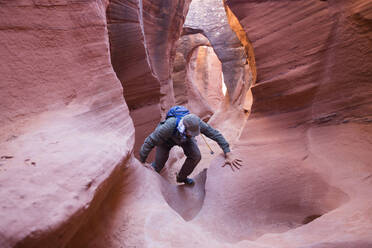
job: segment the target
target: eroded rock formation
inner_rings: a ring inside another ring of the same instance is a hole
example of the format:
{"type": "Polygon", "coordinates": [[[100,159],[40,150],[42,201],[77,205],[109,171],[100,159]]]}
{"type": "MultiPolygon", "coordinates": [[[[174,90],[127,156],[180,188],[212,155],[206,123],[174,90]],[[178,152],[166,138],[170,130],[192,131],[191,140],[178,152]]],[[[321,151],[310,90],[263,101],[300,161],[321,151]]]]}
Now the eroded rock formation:
{"type": "MultiPolygon", "coordinates": [[[[257,83],[252,89],[254,100],[251,116],[240,139],[240,143],[236,148],[249,162],[249,168],[244,177],[247,182],[254,180],[248,173],[269,168],[273,170],[283,170],[283,174],[278,171],[269,184],[276,184],[274,196],[279,195],[281,190],[287,197],[290,180],[284,178],[289,174],[297,170],[293,177],[300,181],[312,174],[341,191],[347,196],[346,201],[335,210],[328,213],[323,203],[316,211],[312,210],[314,215],[326,214],[312,222],[299,228],[286,227],[293,230],[280,234],[267,234],[255,241],[261,244],[278,247],[348,247],[371,247],[371,239],[366,230],[371,230],[372,223],[368,217],[371,203],[367,195],[371,195],[369,175],[371,174],[371,158],[367,151],[371,149],[371,119],[370,87],[372,58],[369,54],[371,45],[371,24],[372,5],[366,1],[253,1],[247,2],[231,0],[227,2],[244,27],[255,49],[258,77],[257,83]]],[[[302,196],[294,203],[291,198],[282,203],[281,215],[296,214],[310,206],[306,202],[319,203],[320,195],[311,200],[311,194],[318,192],[311,187],[319,187],[321,183],[311,179],[312,183],[298,183],[306,187],[304,193],[292,193],[292,197],[302,196]]],[[[264,205],[274,211],[279,206],[273,198],[264,205]]],[[[337,197],[326,196],[330,203],[336,206],[337,197]]],[[[328,193],[332,191],[328,186],[318,190],[328,193]]],[[[277,231],[267,229],[268,232],[282,232],[278,224],[277,231]]],[[[228,203],[227,209],[236,208],[228,203]]],[[[238,182],[234,187],[243,187],[238,182]]],[[[245,222],[251,222],[251,218],[247,218],[245,222]]]]}
{"type": "Polygon", "coordinates": [[[250,108],[245,102],[250,100],[247,96],[250,87],[254,82],[254,77],[255,73],[251,70],[249,55],[240,35],[237,28],[234,27],[232,19],[233,15],[225,5],[223,1],[215,0],[195,0],[190,4],[190,8],[185,23],[185,27],[190,30],[201,32],[207,37],[217,56],[221,62],[224,81],[227,89],[227,94],[219,109],[216,110],[210,121],[210,123],[224,132],[226,137],[233,142],[240,134],[248,115],[250,108]],[[235,119],[227,124],[226,119],[235,119]]]}
{"type": "Polygon", "coordinates": [[[214,0],[196,0],[191,3],[189,12],[186,19],[185,27],[202,30],[204,35],[207,37],[220,60],[222,64],[222,68],[224,75],[224,79],[227,89],[232,101],[236,98],[236,94],[240,94],[241,89],[235,90],[243,85],[249,85],[249,75],[246,71],[246,56],[244,49],[236,35],[231,28],[228,22],[225,9],[222,1],[214,0]]]}
{"type": "Polygon", "coordinates": [[[172,76],[176,104],[187,106],[190,111],[196,114],[205,120],[208,120],[219,106],[220,103],[223,99],[221,85],[222,79],[221,64],[211,48],[209,49],[210,53],[199,53],[199,48],[204,51],[202,47],[210,47],[210,44],[207,38],[203,35],[199,33],[193,34],[185,34],[185,30],[183,36],[178,40],[176,45],[177,47],[176,54],[172,76]]]}
{"type": "MultiPolygon", "coordinates": [[[[174,175],[182,161],[181,155],[169,158],[166,175],[160,175],[142,166],[133,156],[134,128],[123,95],[128,104],[137,129],[146,126],[148,132],[164,110],[154,106],[165,106],[174,100],[170,75],[174,56],[178,66],[174,43],[181,34],[181,25],[186,12],[187,1],[111,1],[108,14],[111,49],[106,24],[106,1],[26,1],[0,2],[0,52],[5,61],[0,67],[1,74],[0,193],[0,247],[146,247],[325,248],[372,248],[371,232],[372,178],[371,159],[372,137],[371,114],[371,25],[372,7],[369,1],[357,0],[261,1],[225,0],[229,7],[247,33],[256,55],[257,81],[252,88],[254,100],[250,117],[239,133],[239,140],[232,143],[234,153],[243,159],[244,166],[238,173],[222,167],[224,160],[217,147],[210,142],[217,155],[210,155],[202,140],[198,140],[204,158],[192,175],[197,182],[194,188],[174,185],[174,175]]],[[[230,78],[228,90],[241,94],[235,102],[229,97],[211,120],[225,130],[234,129],[238,120],[241,127],[246,114],[242,111],[247,91],[236,91],[241,78],[236,72],[253,65],[252,52],[237,35],[234,40],[243,59],[230,78]]],[[[207,36],[215,51],[223,51],[224,34],[214,41],[213,35],[207,36]]],[[[214,21],[207,17],[214,8],[199,10],[207,24],[214,21]]],[[[253,83],[256,74],[250,69],[248,82],[253,83]]],[[[223,65],[222,53],[216,52],[223,65]]],[[[227,137],[236,137],[235,131],[227,137]]]]}

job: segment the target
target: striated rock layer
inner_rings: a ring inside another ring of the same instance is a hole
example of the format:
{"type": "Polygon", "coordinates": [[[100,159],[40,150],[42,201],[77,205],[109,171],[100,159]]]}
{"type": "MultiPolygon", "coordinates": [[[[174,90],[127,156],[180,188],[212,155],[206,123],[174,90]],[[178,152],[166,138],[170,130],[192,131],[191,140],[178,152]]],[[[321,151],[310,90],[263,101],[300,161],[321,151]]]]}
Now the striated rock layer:
{"type": "Polygon", "coordinates": [[[128,159],[133,147],[134,130],[127,106],[124,102],[122,88],[111,66],[105,13],[106,5],[104,1],[58,1],[54,3],[50,1],[0,1],[0,52],[2,60],[0,67],[0,128],[0,247],[63,247],[74,234],[92,215],[116,180],[119,171],[128,159]]]}

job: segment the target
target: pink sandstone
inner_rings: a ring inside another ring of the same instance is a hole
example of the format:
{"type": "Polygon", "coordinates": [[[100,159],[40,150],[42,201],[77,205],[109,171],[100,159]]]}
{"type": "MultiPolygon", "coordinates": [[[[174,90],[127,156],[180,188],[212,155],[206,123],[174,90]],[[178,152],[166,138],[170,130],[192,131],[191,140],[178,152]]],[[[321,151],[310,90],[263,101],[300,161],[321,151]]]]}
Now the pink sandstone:
{"type": "MultiPolygon", "coordinates": [[[[244,165],[238,173],[222,167],[224,160],[216,145],[210,142],[217,155],[210,155],[202,140],[197,139],[204,158],[192,175],[196,181],[195,187],[176,186],[174,176],[181,166],[183,157],[179,150],[175,150],[161,176],[146,168],[133,156],[134,141],[140,142],[146,132],[150,132],[171,103],[175,101],[170,71],[178,66],[175,44],[181,34],[181,28],[189,3],[181,1],[135,1],[111,0],[108,10],[108,37],[106,25],[106,1],[19,1],[0,3],[0,52],[5,62],[0,66],[1,80],[0,185],[0,247],[202,247],[265,248],[372,248],[372,197],[371,150],[372,146],[371,105],[371,27],[372,6],[369,1],[359,0],[260,1],[230,0],[225,1],[242,25],[254,49],[257,71],[257,83],[252,69],[242,64],[246,72],[230,73],[229,87],[232,98],[226,98],[209,123],[219,127],[231,142],[234,153],[243,159],[244,165]],[[253,104],[248,121],[249,108],[245,107],[248,87],[252,85],[253,104]],[[124,100],[120,81],[137,133],[135,138],[133,124],[124,100]],[[247,76],[247,85],[242,86],[242,75],[247,76]]],[[[195,10],[206,14],[205,24],[217,17],[209,9],[195,10]]],[[[223,46],[215,39],[209,43],[219,49],[218,56],[223,55],[223,46]]],[[[224,19],[224,30],[231,34],[224,19]]]]}

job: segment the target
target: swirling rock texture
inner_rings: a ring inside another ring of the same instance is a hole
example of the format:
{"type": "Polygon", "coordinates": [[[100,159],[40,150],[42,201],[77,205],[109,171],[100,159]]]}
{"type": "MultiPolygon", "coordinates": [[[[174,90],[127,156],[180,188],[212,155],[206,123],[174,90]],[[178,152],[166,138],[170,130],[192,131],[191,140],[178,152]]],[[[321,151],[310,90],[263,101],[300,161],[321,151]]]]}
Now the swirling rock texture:
{"type": "MultiPolygon", "coordinates": [[[[254,49],[257,69],[257,81],[252,88],[254,100],[249,119],[240,132],[239,140],[232,144],[234,154],[243,159],[244,167],[234,173],[228,168],[221,168],[224,160],[221,155],[206,156],[192,175],[197,183],[192,187],[174,185],[170,180],[144,167],[133,157],[134,129],[123,95],[133,115],[136,109],[144,122],[154,120],[150,113],[158,117],[165,111],[151,105],[165,106],[174,100],[170,78],[173,59],[177,60],[174,44],[181,34],[181,28],[187,9],[187,1],[111,1],[106,26],[106,1],[36,1],[19,0],[10,2],[0,1],[0,52],[4,61],[0,67],[1,74],[0,193],[0,247],[170,247],[303,248],[372,248],[372,225],[371,112],[371,26],[372,6],[367,0],[300,1],[225,0],[227,5],[245,30],[254,49]],[[152,100],[146,113],[144,103],[152,100]],[[142,92],[136,101],[136,93],[142,92]]],[[[225,100],[232,110],[241,111],[248,85],[253,84],[256,77],[254,68],[248,69],[247,82],[231,73],[228,89],[230,97],[225,100]]],[[[237,44],[243,67],[254,66],[251,50],[237,44]]],[[[236,120],[220,108],[220,118],[211,117],[219,126],[233,127],[236,120]]],[[[167,166],[182,162],[181,157],[171,157],[167,166]]],[[[219,39],[220,51],[223,51],[223,39],[219,39]]],[[[202,152],[206,147],[198,140],[202,152]]],[[[216,44],[207,36],[214,49],[216,44]]]]}

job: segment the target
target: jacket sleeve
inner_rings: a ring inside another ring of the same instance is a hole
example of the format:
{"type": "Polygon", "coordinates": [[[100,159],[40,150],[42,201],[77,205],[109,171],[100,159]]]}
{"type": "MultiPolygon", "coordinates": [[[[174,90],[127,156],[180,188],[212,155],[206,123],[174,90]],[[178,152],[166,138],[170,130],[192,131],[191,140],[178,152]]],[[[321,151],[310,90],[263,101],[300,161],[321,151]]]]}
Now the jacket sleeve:
{"type": "Polygon", "coordinates": [[[144,143],[141,147],[140,152],[140,160],[143,164],[145,162],[149,154],[154,147],[158,145],[163,143],[172,136],[174,131],[176,127],[176,118],[168,118],[164,123],[160,123],[154,131],[145,139],[144,143]]]}
{"type": "Polygon", "coordinates": [[[229,144],[223,136],[219,131],[213,128],[208,124],[203,121],[201,121],[200,124],[200,130],[202,134],[204,134],[211,139],[217,142],[225,154],[229,152],[230,152],[229,144]]]}

